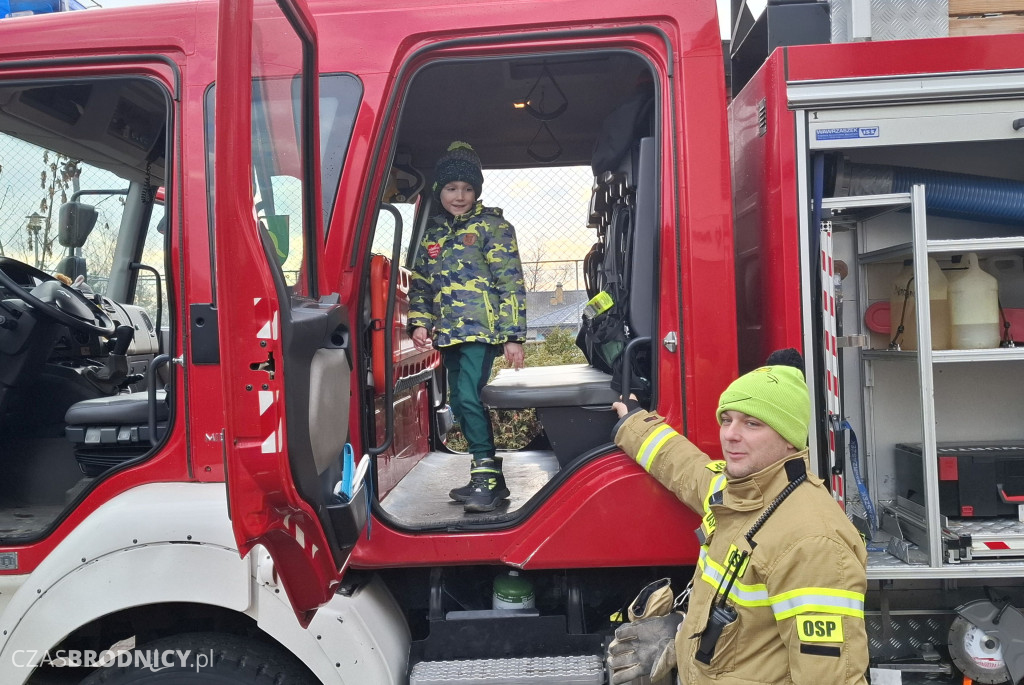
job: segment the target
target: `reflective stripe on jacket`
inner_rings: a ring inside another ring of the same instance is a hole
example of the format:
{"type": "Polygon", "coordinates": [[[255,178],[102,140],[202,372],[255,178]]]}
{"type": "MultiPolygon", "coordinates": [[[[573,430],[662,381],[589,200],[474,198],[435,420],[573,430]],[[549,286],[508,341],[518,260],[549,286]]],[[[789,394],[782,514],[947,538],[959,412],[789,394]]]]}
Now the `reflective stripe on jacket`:
{"type": "MultiPolygon", "coordinates": [[[[868,651],[864,620],[864,594],[866,590],[866,551],[858,533],[816,476],[811,475],[780,505],[753,537],[754,549],[743,538],[761,514],[788,484],[783,460],[748,477],[729,482],[724,476],[725,461],[713,461],[655,414],[637,410],[619,423],[614,440],[684,503],[704,517],[697,537],[703,540],[686,617],[677,634],[676,645],[681,682],[691,685],[707,683],[729,684],[776,683],[861,685],[866,682],[868,651]],[[709,665],[694,658],[714,603],[725,587],[730,560],[739,560],[743,551],[751,553],[728,594],[727,603],[738,615],[722,632],[709,665]]],[[[807,460],[806,450],[792,457],[807,460]]]]}
{"type": "Polygon", "coordinates": [[[526,308],[524,279],[514,229],[503,217],[501,209],[485,207],[478,201],[471,212],[454,218],[446,213],[433,217],[420,245],[413,269],[409,294],[410,308],[408,323],[410,328],[423,327],[432,333],[438,348],[468,342],[499,344],[509,341],[523,342],[526,337],[526,308]]]}

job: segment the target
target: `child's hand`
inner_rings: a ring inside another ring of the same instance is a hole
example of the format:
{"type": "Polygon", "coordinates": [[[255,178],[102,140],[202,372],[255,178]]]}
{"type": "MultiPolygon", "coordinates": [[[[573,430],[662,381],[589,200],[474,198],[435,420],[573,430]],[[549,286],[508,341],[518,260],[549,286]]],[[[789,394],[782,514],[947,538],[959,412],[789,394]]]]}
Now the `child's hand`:
{"type": "Polygon", "coordinates": [[[617,413],[620,419],[633,410],[640,407],[639,403],[635,394],[630,394],[629,399],[622,398],[618,401],[614,402],[611,406],[617,413]]]}
{"type": "Polygon", "coordinates": [[[418,327],[413,330],[412,337],[414,344],[417,348],[429,348],[433,345],[429,335],[424,327],[418,327]]]}
{"type": "Polygon", "coordinates": [[[516,370],[521,370],[524,366],[524,353],[523,346],[519,343],[510,341],[504,344],[504,356],[506,361],[510,367],[516,370]]]}

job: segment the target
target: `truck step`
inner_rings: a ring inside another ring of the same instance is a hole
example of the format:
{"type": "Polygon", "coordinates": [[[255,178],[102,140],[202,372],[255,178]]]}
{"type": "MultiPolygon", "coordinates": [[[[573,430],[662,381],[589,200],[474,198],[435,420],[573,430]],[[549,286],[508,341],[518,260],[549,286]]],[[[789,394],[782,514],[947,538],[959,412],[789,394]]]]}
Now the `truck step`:
{"type": "Polygon", "coordinates": [[[468,660],[427,661],[418,663],[413,667],[410,678],[410,685],[599,685],[604,682],[604,665],[600,656],[596,655],[558,656],[468,660]]]}

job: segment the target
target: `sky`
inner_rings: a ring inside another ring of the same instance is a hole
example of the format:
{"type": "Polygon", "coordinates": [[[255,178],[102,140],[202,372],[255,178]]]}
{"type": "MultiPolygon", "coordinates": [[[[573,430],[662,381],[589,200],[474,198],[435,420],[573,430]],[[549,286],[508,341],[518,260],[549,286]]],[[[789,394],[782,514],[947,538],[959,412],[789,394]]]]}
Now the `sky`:
{"type": "MultiPolygon", "coordinates": [[[[730,10],[730,0],[717,0],[721,27],[721,34],[723,38],[728,38],[730,30],[728,17],[730,10]]],[[[171,0],[91,0],[95,3],[104,7],[115,7],[142,4],[150,4],[158,2],[166,2],[171,0]]],[[[747,0],[756,16],[760,14],[766,4],[767,0],[747,0]]]]}

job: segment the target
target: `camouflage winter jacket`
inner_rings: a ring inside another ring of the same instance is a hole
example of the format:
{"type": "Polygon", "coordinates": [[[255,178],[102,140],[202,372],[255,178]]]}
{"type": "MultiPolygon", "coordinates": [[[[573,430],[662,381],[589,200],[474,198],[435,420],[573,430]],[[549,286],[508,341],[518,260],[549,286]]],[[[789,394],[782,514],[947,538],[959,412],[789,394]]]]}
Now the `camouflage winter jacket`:
{"type": "Polygon", "coordinates": [[[465,342],[503,343],[509,341],[523,342],[526,337],[526,311],[524,279],[513,226],[503,218],[501,209],[485,207],[478,201],[471,212],[457,217],[444,213],[432,218],[421,243],[413,269],[410,291],[409,330],[422,326],[432,333],[437,347],[446,347],[465,342]]]}

